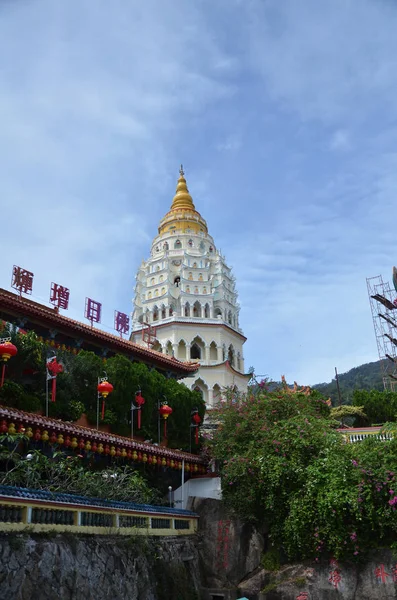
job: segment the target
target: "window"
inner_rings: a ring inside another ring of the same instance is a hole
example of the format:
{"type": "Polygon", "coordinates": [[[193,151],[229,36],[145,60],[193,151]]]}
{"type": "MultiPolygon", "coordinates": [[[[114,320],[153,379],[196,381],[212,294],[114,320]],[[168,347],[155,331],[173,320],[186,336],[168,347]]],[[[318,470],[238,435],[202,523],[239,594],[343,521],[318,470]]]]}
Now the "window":
{"type": "Polygon", "coordinates": [[[165,287],[163,287],[162,286],[161,291],[162,296],[164,294],[166,290],[165,291],[165,287]]]}
{"type": "Polygon", "coordinates": [[[160,275],[159,280],[159,282],[162,282],[164,277],[162,276],[164,275],[160,275]]]}
{"type": "Polygon", "coordinates": [[[155,277],[151,278],[150,283],[150,285],[154,285],[155,283],[155,278],[153,278],[155,277]]]}
{"type": "Polygon", "coordinates": [[[179,277],[175,277],[174,281],[174,285],[175,287],[179,287],[180,283],[180,277],[178,276],[179,277]]]}
{"type": "Polygon", "coordinates": [[[166,310],[164,304],[162,307],[161,314],[161,318],[164,319],[166,318],[166,310]]]}
{"type": "Polygon", "coordinates": [[[203,281],[203,276],[201,272],[199,275],[199,281],[203,281]]]}
{"type": "Polygon", "coordinates": [[[182,247],[181,241],[179,239],[175,241],[174,246],[175,249],[178,249],[182,247]]]}
{"type": "Polygon", "coordinates": [[[189,284],[186,288],[186,293],[190,293],[190,287],[189,284]]]}
{"type": "Polygon", "coordinates": [[[212,253],[213,252],[213,248],[211,245],[209,248],[209,252],[212,253]]]}
{"type": "Polygon", "coordinates": [[[198,287],[195,287],[194,293],[197,294],[199,293],[198,287]]]}
{"type": "Polygon", "coordinates": [[[204,285],[203,292],[203,294],[207,294],[207,289],[204,285]]]}
{"type": "Polygon", "coordinates": [[[147,295],[148,299],[150,299],[152,298],[152,292],[148,292],[148,297],[147,295]]]}
{"type": "Polygon", "coordinates": [[[188,243],[189,247],[193,247],[193,240],[191,239],[189,239],[188,243]]]}
{"type": "Polygon", "coordinates": [[[168,251],[169,247],[169,245],[166,241],[163,245],[163,249],[166,251],[168,251]]]}
{"type": "Polygon", "coordinates": [[[154,295],[156,298],[159,294],[159,292],[157,288],[154,293],[154,295]]]}
{"type": "Polygon", "coordinates": [[[192,272],[189,272],[188,277],[189,280],[193,280],[193,276],[192,272]]]}
{"type": "Polygon", "coordinates": [[[191,347],[191,359],[200,359],[201,357],[201,350],[197,343],[193,343],[191,347]]]}
{"type": "Polygon", "coordinates": [[[195,261],[192,266],[194,267],[192,268],[197,268],[197,264],[195,261]]]}

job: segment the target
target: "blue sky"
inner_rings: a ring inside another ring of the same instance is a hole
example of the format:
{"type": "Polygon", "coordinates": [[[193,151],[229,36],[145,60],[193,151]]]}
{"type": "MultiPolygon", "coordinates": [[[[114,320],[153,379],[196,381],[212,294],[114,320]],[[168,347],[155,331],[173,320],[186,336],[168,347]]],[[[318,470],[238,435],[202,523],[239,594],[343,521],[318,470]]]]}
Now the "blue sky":
{"type": "Polygon", "coordinates": [[[171,204],[181,161],[196,206],[207,220],[210,232],[234,269],[241,306],[241,324],[248,339],[245,348],[246,367],[253,365],[258,374],[310,384],[331,379],[335,365],[340,372],[377,358],[365,278],[382,273],[389,280],[395,260],[397,175],[397,4],[391,0],[175,0],[165,1],[10,0],[0,3],[0,187],[3,251],[0,267],[0,286],[9,288],[13,263],[35,272],[34,298],[47,301],[51,280],[71,288],[70,316],[83,320],[85,295],[103,303],[103,327],[112,329],[114,309],[130,312],[136,269],[147,255],[159,221],[171,204]]]}

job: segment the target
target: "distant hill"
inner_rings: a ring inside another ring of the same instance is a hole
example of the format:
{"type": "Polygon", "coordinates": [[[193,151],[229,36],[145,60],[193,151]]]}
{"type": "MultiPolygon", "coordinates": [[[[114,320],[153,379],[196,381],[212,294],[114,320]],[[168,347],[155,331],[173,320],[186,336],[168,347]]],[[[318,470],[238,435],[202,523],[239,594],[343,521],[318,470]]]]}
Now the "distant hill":
{"type": "MultiPolygon", "coordinates": [[[[381,374],[380,361],[376,361],[361,365],[352,369],[345,373],[338,374],[340,390],[343,404],[350,403],[352,399],[354,389],[363,389],[370,390],[372,389],[383,390],[383,384],[381,374]]],[[[338,395],[335,377],[330,383],[322,383],[310,386],[320,391],[326,396],[331,398],[333,404],[338,404],[338,395]]]]}

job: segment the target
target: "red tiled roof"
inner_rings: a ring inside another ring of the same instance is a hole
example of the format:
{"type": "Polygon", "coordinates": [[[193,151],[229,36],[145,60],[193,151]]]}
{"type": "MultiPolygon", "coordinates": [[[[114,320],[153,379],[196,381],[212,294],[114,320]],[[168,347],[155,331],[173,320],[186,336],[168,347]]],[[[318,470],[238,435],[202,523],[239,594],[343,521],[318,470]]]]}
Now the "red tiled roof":
{"type": "Polygon", "coordinates": [[[185,460],[186,463],[197,464],[207,464],[200,456],[148,443],[135,441],[130,438],[108,433],[102,432],[98,430],[76,425],[72,423],[47,417],[33,413],[29,413],[13,408],[0,405],[0,420],[5,420],[8,424],[13,423],[18,431],[18,426],[22,424],[25,427],[38,428],[42,431],[46,430],[50,436],[52,432],[78,438],[87,441],[111,445],[121,449],[143,452],[157,457],[173,459],[179,461],[185,460]]]}
{"type": "Polygon", "coordinates": [[[186,377],[197,371],[200,366],[196,363],[184,363],[165,354],[147,348],[85,324],[60,314],[54,309],[0,288],[0,310],[7,316],[27,317],[37,324],[56,329],[60,333],[64,333],[76,339],[83,339],[90,343],[110,350],[116,353],[132,355],[138,360],[157,366],[161,369],[175,373],[180,377],[186,377]]]}

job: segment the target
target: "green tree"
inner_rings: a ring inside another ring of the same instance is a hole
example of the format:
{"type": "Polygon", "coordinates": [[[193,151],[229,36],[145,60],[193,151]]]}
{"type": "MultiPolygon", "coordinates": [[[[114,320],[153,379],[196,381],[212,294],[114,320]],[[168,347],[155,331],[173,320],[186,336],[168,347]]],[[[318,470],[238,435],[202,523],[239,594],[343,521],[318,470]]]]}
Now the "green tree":
{"type": "MultiPolygon", "coordinates": [[[[361,406],[368,418],[369,424],[383,424],[383,423],[396,421],[397,417],[397,393],[389,391],[367,390],[355,390],[353,394],[352,406],[361,406]]],[[[365,420],[361,420],[359,424],[364,424],[365,420]]]]}

